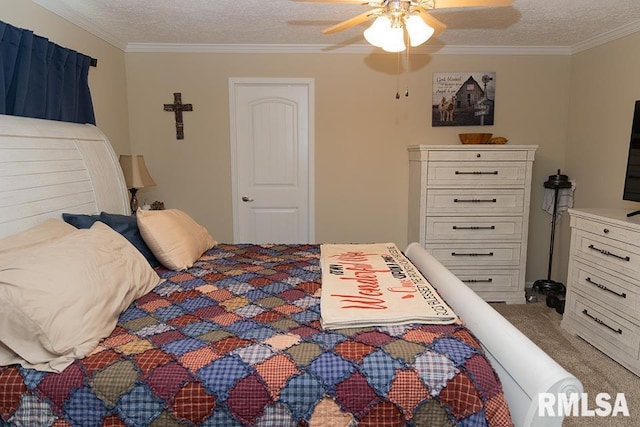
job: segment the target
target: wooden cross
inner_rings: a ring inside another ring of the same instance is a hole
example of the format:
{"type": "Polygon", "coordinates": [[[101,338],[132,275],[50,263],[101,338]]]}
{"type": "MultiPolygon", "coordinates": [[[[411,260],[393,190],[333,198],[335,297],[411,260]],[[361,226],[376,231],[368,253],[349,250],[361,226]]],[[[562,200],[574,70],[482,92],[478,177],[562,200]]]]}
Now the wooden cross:
{"type": "Polygon", "coordinates": [[[175,113],[176,129],[176,136],[178,140],[184,139],[184,134],[183,111],[193,111],[192,104],[182,104],[181,93],[174,93],[174,104],[164,104],[164,111],[171,111],[175,113]]]}

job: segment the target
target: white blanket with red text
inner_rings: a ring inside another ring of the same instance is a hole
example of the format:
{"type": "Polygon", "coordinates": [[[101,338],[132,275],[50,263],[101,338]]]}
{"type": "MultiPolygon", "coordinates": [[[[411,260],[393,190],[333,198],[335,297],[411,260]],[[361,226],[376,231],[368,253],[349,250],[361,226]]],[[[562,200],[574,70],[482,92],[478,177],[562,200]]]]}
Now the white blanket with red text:
{"type": "Polygon", "coordinates": [[[321,257],[322,284],[321,293],[321,322],[324,329],[331,329],[408,324],[412,323],[443,324],[453,324],[459,319],[419,271],[402,253],[393,243],[379,243],[375,244],[321,244],[321,257]]]}

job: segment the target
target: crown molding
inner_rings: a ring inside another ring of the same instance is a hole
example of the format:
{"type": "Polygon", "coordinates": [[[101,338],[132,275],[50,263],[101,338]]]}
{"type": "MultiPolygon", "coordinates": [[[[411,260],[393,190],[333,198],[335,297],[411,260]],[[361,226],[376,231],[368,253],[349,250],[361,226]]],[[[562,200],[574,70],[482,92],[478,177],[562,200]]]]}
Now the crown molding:
{"type": "MultiPolygon", "coordinates": [[[[374,54],[383,54],[383,51],[367,44],[359,44],[343,46],[312,44],[307,45],[285,44],[213,44],[128,43],[124,51],[128,53],[228,53],[261,54],[374,54]]],[[[571,47],[539,46],[434,46],[427,45],[411,49],[411,54],[492,55],[571,55],[571,47]]]]}
{"type": "Polygon", "coordinates": [[[632,34],[640,32],[640,21],[636,21],[595,37],[572,46],[571,50],[571,54],[576,54],[581,52],[607,43],[632,34]]]}
{"type": "Polygon", "coordinates": [[[473,46],[471,45],[467,46],[462,45],[458,46],[445,46],[433,54],[448,54],[471,55],[552,55],[571,55],[571,48],[564,46],[473,46]]]}
{"type": "Polygon", "coordinates": [[[77,26],[92,34],[119,49],[125,51],[126,47],[126,42],[118,39],[96,27],[63,3],[58,0],[32,0],[33,2],[77,26]]]}
{"type": "Polygon", "coordinates": [[[169,53],[173,52],[184,53],[222,53],[277,54],[307,54],[330,53],[345,53],[349,54],[358,53],[375,53],[375,47],[363,44],[357,45],[341,46],[318,44],[187,44],[165,43],[128,43],[124,52],[146,52],[169,53]]]}

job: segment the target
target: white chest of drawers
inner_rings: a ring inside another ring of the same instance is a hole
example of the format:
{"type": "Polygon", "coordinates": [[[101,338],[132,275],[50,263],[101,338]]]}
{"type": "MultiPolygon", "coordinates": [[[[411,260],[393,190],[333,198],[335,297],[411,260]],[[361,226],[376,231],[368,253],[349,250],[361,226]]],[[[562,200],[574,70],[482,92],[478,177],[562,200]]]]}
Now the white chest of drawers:
{"type": "Polygon", "coordinates": [[[636,374],[640,374],[640,217],[626,218],[626,211],[601,209],[591,209],[577,210],[571,209],[571,242],[565,311],[561,325],[566,330],[581,337],[636,374]]]}
{"type": "Polygon", "coordinates": [[[409,206],[409,241],[418,241],[481,297],[488,301],[514,303],[525,303],[524,289],[532,165],[537,146],[509,145],[420,145],[409,147],[410,173],[409,206]]]}

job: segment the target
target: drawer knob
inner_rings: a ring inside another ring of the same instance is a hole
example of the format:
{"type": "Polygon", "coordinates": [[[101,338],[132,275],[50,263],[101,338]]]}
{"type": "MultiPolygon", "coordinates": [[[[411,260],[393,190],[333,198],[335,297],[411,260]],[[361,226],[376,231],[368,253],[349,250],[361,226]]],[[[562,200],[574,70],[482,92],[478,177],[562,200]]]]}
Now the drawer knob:
{"type": "Polygon", "coordinates": [[[477,153],[476,156],[477,158],[481,158],[481,154],[479,153],[477,153]]]}
{"type": "Polygon", "coordinates": [[[606,234],[607,234],[611,231],[610,230],[606,228],[602,230],[604,231],[603,232],[606,234]]]}

